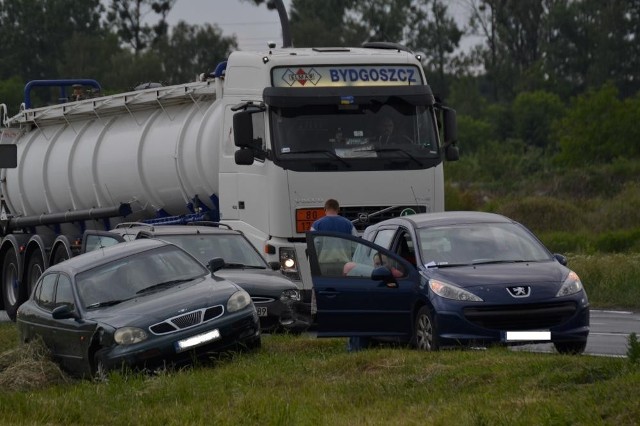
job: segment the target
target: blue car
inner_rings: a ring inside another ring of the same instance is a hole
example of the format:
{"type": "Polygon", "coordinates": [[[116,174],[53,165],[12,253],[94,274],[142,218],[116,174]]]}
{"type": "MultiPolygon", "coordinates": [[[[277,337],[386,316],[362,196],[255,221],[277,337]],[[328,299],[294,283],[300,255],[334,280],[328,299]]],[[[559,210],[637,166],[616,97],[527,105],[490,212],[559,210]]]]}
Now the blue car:
{"type": "Polygon", "coordinates": [[[505,344],[553,343],[558,352],[576,354],[584,352],[589,332],[589,304],[587,295],[577,274],[568,268],[566,258],[558,254],[553,254],[524,226],[502,215],[477,212],[446,212],[418,214],[389,219],[368,227],[361,238],[343,234],[314,232],[307,233],[307,244],[317,305],[316,323],[319,337],[359,336],[371,340],[387,340],[407,343],[420,350],[437,350],[442,347],[505,344]]]}

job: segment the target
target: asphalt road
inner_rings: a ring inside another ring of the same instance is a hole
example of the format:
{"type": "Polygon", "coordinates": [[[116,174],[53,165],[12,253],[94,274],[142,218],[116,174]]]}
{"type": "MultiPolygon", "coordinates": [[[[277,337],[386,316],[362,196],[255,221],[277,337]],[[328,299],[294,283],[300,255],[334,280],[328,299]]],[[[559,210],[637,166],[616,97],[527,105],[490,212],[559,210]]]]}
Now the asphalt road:
{"type": "MultiPolygon", "coordinates": [[[[618,311],[591,310],[590,323],[591,328],[586,349],[585,354],[597,356],[625,356],[628,348],[628,337],[630,333],[635,332],[640,338],[640,314],[631,312],[618,311]]],[[[512,348],[515,350],[523,350],[537,352],[554,352],[553,344],[537,344],[535,345],[526,345],[512,348]]],[[[9,321],[5,311],[0,311],[0,322],[9,321]]],[[[315,333],[306,333],[305,335],[315,337],[315,333]]]]}

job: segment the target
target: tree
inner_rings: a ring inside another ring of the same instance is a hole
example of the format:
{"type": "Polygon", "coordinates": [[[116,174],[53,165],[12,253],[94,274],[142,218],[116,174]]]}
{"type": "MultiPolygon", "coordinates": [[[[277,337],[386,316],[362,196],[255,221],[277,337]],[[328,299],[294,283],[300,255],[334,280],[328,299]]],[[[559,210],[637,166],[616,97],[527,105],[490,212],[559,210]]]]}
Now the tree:
{"type": "Polygon", "coordinates": [[[155,49],[162,62],[164,81],[168,83],[175,84],[193,81],[200,73],[212,71],[218,63],[225,60],[233,50],[237,50],[237,43],[235,37],[224,37],[220,28],[209,24],[203,26],[189,25],[181,20],[172,30],[170,37],[155,49]]]}
{"type": "Polygon", "coordinates": [[[590,87],[598,87],[612,80],[623,97],[632,96],[640,89],[640,81],[637,77],[637,71],[640,67],[640,48],[637,41],[640,31],[640,0],[614,0],[603,2],[596,0],[568,1],[564,0],[557,2],[550,11],[549,37],[545,46],[544,72],[550,78],[550,88],[566,97],[584,92],[590,87]]]}
{"type": "Polygon", "coordinates": [[[360,44],[364,38],[363,28],[359,25],[352,27],[345,24],[346,13],[353,1],[341,0],[327,0],[320,2],[313,0],[293,0],[291,4],[290,17],[292,39],[296,47],[329,47],[348,46],[354,44],[360,44]]]}
{"type": "Polygon", "coordinates": [[[136,57],[142,52],[167,34],[168,26],[166,23],[166,17],[176,0],[166,0],[162,1],[148,0],[111,0],[106,19],[109,24],[115,26],[116,32],[124,44],[129,45],[133,51],[136,57]],[[145,17],[152,11],[162,16],[156,25],[152,26],[144,22],[145,17]]]}
{"type": "Polygon", "coordinates": [[[617,158],[640,158],[640,148],[636,141],[640,136],[640,131],[637,125],[638,114],[640,110],[640,94],[621,102],[616,86],[608,84],[597,90],[590,90],[586,93],[574,99],[565,117],[554,125],[554,132],[560,146],[560,151],[556,159],[561,165],[578,166],[589,164],[609,163],[617,158]]]}
{"type": "Polygon", "coordinates": [[[554,147],[552,143],[551,130],[553,122],[562,118],[565,108],[559,96],[548,92],[540,91],[534,92],[525,92],[518,95],[515,100],[512,107],[515,127],[516,137],[522,140],[529,146],[537,147],[545,149],[554,147]]]}
{"type": "Polygon", "coordinates": [[[425,70],[433,86],[440,96],[446,97],[449,92],[449,83],[447,77],[454,53],[460,42],[462,34],[455,21],[448,13],[447,6],[440,0],[424,0],[412,3],[413,21],[408,23],[410,32],[407,36],[407,44],[415,51],[423,53],[426,59],[425,70]]]}
{"type": "Polygon", "coordinates": [[[0,59],[0,79],[18,75],[27,80],[49,78],[56,78],[57,65],[60,57],[64,55],[64,42],[74,34],[88,35],[101,33],[100,24],[100,14],[104,9],[99,0],[0,0],[0,59]]]}

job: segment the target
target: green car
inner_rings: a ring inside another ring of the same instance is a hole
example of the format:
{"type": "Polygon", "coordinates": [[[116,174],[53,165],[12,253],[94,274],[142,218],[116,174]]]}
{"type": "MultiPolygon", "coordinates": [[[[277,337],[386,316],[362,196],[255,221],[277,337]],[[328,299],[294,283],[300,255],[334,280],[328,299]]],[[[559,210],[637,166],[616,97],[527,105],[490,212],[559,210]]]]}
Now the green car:
{"type": "Polygon", "coordinates": [[[212,259],[208,269],[181,248],[160,240],[145,239],[116,245],[87,253],[55,265],[46,270],[36,284],[29,300],[19,307],[16,321],[21,341],[26,342],[40,336],[64,369],[77,376],[88,377],[114,368],[153,369],[170,365],[180,365],[224,351],[260,348],[261,343],[260,324],[256,310],[248,293],[235,284],[214,275],[225,263],[220,259],[212,259]]]}

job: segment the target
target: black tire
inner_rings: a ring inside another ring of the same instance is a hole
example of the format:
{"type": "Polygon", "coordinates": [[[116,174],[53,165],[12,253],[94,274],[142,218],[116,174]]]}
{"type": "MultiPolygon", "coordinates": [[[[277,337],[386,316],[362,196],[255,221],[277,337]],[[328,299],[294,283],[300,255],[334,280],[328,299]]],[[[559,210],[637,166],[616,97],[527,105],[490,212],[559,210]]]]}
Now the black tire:
{"type": "Polygon", "coordinates": [[[25,302],[30,296],[32,292],[35,285],[45,269],[44,262],[40,250],[36,250],[38,251],[33,252],[29,259],[28,264],[26,271],[26,276],[24,281],[23,290],[21,297],[21,303],[25,302]]]}
{"type": "Polygon", "coordinates": [[[431,351],[436,351],[439,349],[439,345],[436,326],[432,312],[427,306],[423,306],[419,310],[415,318],[412,342],[411,341],[413,347],[418,350],[431,351]]]}
{"type": "Polygon", "coordinates": [[[557,342],[553,342],[557,352],[562,354],[577,355],[582,354],[586,348],[587,342],[585,341],[559,341],[557,342]]]}
{"type": "Polygon", "coordinates": [[[2,280],[1,285],[2,297],[4,304],[4,308],[7,314],[12,321],[16,321],[17,310],[20,304],[20,293],[19,270],[18,260],[14,251],[9,249],[5,254],[4,258],[2,261],[2,280]]]}
{"type": "Polygon", "coordinates": [[[54,254],[52,258],[52,265],[55,265],[69,259],[69,256],[67,251],[64,246],[60,245],[55,250],[54,254]]]}

